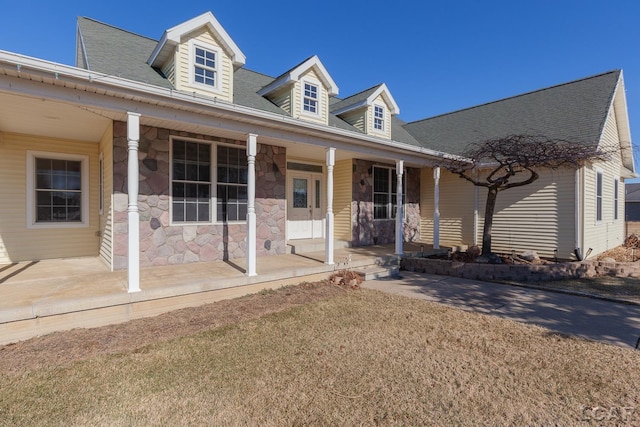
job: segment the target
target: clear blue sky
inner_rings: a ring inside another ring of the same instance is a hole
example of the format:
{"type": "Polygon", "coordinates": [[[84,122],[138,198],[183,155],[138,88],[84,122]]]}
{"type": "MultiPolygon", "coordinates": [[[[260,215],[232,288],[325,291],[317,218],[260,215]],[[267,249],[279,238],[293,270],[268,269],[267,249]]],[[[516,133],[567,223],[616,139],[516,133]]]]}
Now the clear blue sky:
{"type": "Polygon", "coordinates": [[[382,82],[386,83],[400,108],[400,118],[409,121],[432,116],[616,69],[624,69],[632,137],[640,144],[640,0],[542,0],[530,1],[506,0],[391,1],[387,0],[227,1],[121,1],[34,1],[3,1],[0,29],[0,49],[74,65],[76,16],[86,16],[157,40],[164,30],[209,10],[213,13],[247,57],[246,67],[275,77],[313,54],[317,54],[340,89],[340,96],[345,97],[382,82]]]}

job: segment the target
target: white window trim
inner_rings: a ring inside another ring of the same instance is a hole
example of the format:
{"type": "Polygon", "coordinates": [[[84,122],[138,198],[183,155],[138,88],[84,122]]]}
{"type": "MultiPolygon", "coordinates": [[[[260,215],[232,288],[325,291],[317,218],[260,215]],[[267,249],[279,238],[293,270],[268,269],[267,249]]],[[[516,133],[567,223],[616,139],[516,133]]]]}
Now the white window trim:
{"type": "Polygon", "coordinates": [[[595,224],[598,225],[604,223],[604,187],[605,185],[604,180],[604,173],[602,169],[596,167],[595,172],[595,180],[594,184],[595,186],[594,190],[595,196],[595,202],[594,207],[595,209],[594,214],[595,224]],[[602,178],[601,193],[602,194],[598,195],[598,178],[599,174],[602,178]],[[598,210],[598,199],[600,199],[600,210],[598,210]],[[597,217],[600,216],[600,219],[597,217]]]}
{"type": "Polygon", "coordinates": [[[217,146],[225,146],[243,150],[245,147],[240,145],[223,143],[216,141],[205,140],[179,136],[170,136],[169,165],[169,226],[213,225],[234,224],[245,224],[247,220],[229,221],[219,221],[217,218],[217,169],[218,165],[217,156],[217,146]],[[210,173],[211,177],[210,185],[212,186],[210,194],[209,213],[210,221],[206,222],[178,221],[173,221],[173,146],[174,140],[185,141],[205,144],[209,144],[211,147],[210,163],[211,167],[210,173]]]}
{"type": "Polygon", "coordinates": [[[317,118],[322,116],[322,104],[323,88],[322,83],[314,79],[306,77],[308,78],[301,79],[300,92],[300,107],[301,115],[317,118]],[[317,107],[315,113],[304,110],[305,90],[305,84],[309,84],[317,87],[317,107]]]}
{"type": "Polygon", "coordinates": [[[195,40],[189,40],[189,81],[192,87],[209,92],[217,94],[221,94],[222,92],[221,82],[222,76],[222,60],[223,58],[221,49],[215,46],[195,40]],[[195,81],[195,48],[197,47],[214,52],[216,56],[216,64],[215,71],[216,75],[215,80],[215,86],[212,86],[201,83],[195,81]]]}
{"type": "Polygon", "coordinates": [[[614,222],[618,222],[620,219],[620,210],[619,199],[620,183],[620,179],[618,178],[614,178],[614,184],[613,191],[614,189],[613,200],[613,218],[614,222]]]}
{"type": "Polygon", "coordinates": [[[35,151],[27,150],[26,187],[27,208],[26,217],[26,225],[27,229],[44,229],[77,228],[89,228],[89,156],[83,155],[35,151]],[[81,214],[82,220],[78,222],[36,222],[36,165],[35,167],[36,158],[44,158],[77,161],[81,161],[81,214]]]}
{"type": "Polygon", "coordinates": [[[372,113],[372,124],[371,122],[372,131],[379,134],[383,134],[386,135],[387,117],[387,112],[386,114],[387,109],[384,105],[376,103],[373,104],[372,113]],[[383,113],[382,122],[382,129],[377,129],[375,126],[376,117],[375,112],[376,107],[381,108],[383,113]]]}
{"type": "MultiPolygon", "coordinates": [[[[388,221],[397,219],[390,214],[397,205],[391,202],[393,193],[394,195],[395,193],[397,198],[397,187],[392,186],[392,179],[390,179],[389,186],[394,188],[390,188],[389,198],[390,198],[387,218],[374,218],[375,206],[374,197],[373,197],[375,193],[374,188],[375,182],[373,183],[372,188],[372,205],[374,210],[372,213],[373,221],[388,221]]],[[[402,176],[403,183],[402,192],[402,201],[403,221],[407,219],[407,212],[406,205],[407,207],[406,196],[406,176],[407,172],[406,168],[402,176]]],[[[372,174],[373,179],[373,169],[385,169],[390,171],[390,178],[397,177],[396,168],[387,166],[377,165],[373,165],[372,174]]]]}

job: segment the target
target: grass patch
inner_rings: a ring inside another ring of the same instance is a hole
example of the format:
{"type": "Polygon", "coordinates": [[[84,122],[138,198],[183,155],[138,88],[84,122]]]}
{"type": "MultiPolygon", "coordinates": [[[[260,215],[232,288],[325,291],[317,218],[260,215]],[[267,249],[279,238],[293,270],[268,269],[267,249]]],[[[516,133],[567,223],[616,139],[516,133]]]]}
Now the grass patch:
{"type": "MultiPolygon", "coordinates": [[[[247,319],[162,342],[151,343],[112,354],[101,354],[66,363],[41,365],[0,375],[0,422],[5,425],[185,425],[192,424],[205,425],[527,425],[536,424],[575,425],[592,415],[590,408],[637,408],[632,422],[640,422],[640,371],[640,352],[562,336],[545,329],[420,301],[368,290],[343,292],[322,300],[247,319]]],[[[274,298],[271,294],[257,297],[274,298]]]]}

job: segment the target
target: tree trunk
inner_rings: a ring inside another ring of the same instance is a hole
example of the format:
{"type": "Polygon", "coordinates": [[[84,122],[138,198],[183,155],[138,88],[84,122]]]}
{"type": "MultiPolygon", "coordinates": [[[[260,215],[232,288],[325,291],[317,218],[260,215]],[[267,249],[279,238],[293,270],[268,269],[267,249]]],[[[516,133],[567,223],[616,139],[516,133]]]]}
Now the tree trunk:
{"type": "Polygon", "coordinates": [[[497,188],[493,188],[489,187],[488,191],[485,209],[482,244],[482,256],[489,256],[492,252],[492,235],[492,229],[493,219],[497,196],[498,192],[497,188]]]}

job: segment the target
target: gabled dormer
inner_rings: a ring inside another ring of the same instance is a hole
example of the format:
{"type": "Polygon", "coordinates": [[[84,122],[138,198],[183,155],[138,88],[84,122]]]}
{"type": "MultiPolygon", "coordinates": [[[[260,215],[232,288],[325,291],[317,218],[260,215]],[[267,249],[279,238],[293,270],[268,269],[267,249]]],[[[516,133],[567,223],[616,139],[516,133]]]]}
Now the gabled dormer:
{"type": "Polygon", "coordinates": [[[295,67],[276,78],[273,82],[261,89],[258,94],[267,98],[286,111],[293,117],[324,124],[328,124],[329,112],[329,97],[338,95],[338,88],[318,57],[314,55],[295,67]]]}
{"type": "Polygon", "coordinates": [[[233,71],[245,64],[245,56],[210,11],[201,15],[165,31],[163,35],[147,62],[151,66],[161,71],[171,82],[178,91],[192,92],[230,102],[233,101],[233,71]]]}
{"type": "Polygon", "coordinates": [[[399,114],[399,109],[395,101],[391,95],[385,83],[383,83],[359,93],[333,104],[331,113],[340,117],[344,120],[368,135],[376,136],[391,140],[391,116],[399,114]]]}

